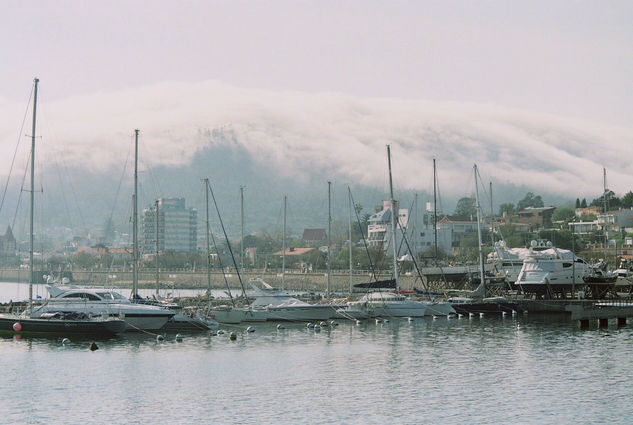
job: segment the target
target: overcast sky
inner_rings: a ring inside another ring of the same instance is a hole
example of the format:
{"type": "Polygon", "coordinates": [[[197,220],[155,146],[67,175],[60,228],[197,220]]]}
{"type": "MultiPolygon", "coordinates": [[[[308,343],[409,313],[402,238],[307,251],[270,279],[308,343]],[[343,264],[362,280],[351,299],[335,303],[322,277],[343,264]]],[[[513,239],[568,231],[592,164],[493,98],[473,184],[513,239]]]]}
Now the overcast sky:
{"type": "MultiPolygon", "coordinates": [[[[554,152],[582,150],[582,140],[594,140],[593,150],[606,149],[592,168],[613,160],[619,163],[612,172],[622,181],[633,175],[633,168],[622,160],[630,145],[633,114],[633,1],[269,1],[0,1],[0,109],[7,119],[0,126],[1,151],[5,157],[11,152],[34,76],[41,78],[40,99],[56,104],[55,110],[65,109],[57,124],[63,129],[76,125],[85,141],[94,127],[117,127],[119,132],[143,125],[158,125],[173,119],[170,109],[177,110],[183,120],[173,127],[218,125],[222,123],[189,119],[196,112],[182,108],[182,101],[204,110],[206,102],[195,102],[197,86],[207,95],[236,95],[226,86],[246,90],[238,94],[245,103],[256,101],[260,89],[263,98],[283,103],[289,100],[307,114],[319,105],[332,108],[335,96],[342,96],[348,104],[356,99],[378,117],[390,114],[383,106],[397,104],[392,110],[402,115],[408,105],[401,100],[428,103],[395,130],[386,124],[380,132],[399,131],[426,118],[437,107],[446,111],[442,123],[454,115],[445,102],[471,105],[456,115],[468,129],[476,125],[480,134],[496,133],[497,144],[526,142],[500,130],[494,114],[506,124],[521,121],[522,132],[551,145],[554,152]],[[143,118],[134,119],[134,99],[145,96],[143,118]],[[161,115],[154,114],[154,121],[144,119],[153,110],[152,93],[160,100],[161,115]],[[562,145],[569,133],[580,135],[572,148],[562,145]],[[547,137],[556,118],[565,122],[548,141],[547,137]],[[477,122],[477,110],[483,109],[488,128],[477,122]],[[521,120],[510,119],[507,110],[520,111],[521,120]],[[311,106],[302,106],[297,94],[303,93],[311,106]],[[530,112],[539,117],[531,129],[530,112]],[[73,116],[81,116],[83,123],[73,122],[73,116]],[[179,99],[179,89],[188,94],[179,99]]],[[[559,182],[561,189],[573,179],[573,167],[567,166],[568,180],[559,182]]],[[[239,114],[224,114],[223,119],[240,120],[239,114]]],[[[223,99],[215,99],[213,108],[222,108],[223,99]]],[[[501,168],[511,173],[512,164],[501,164],[501,168]]],[[[174,129],[164,127],[159,130],[166,134],[174,129]]],[[[328,134],[340,134],[339,129],[331,129],[328,134]]],[[[372,123],[356,122],[358,128],[372,123]]],[[[106,136],[96,136],[101,143],[106,136]]]]}
{"type": "Polygon", "coordinates": [[[106,91],[165,81],[195,82],[213,79],[243,87],[279,90],[330,91],[369,96],[481,102],[524,108],[630,126],[632,117],[633,76],[633,2],[627,1],[311,1],[62,1],[2,1],[0,48],[3,64],[0,68],[1,95],[11,100],[23,101],[31,79],[37,75],[45,82],[49,98],[59,98],[97,91],[106,91]]]}

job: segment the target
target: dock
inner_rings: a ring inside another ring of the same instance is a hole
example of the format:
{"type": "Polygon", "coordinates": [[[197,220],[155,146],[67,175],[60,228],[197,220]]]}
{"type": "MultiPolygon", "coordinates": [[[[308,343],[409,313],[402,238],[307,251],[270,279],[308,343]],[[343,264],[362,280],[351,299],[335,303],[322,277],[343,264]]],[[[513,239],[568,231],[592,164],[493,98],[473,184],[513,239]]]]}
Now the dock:
{"type": "Polygon", "coordinates": [[[626,325],[628,317],[633,317],[633,300],[628,299],[598,300],[570,300],[522,300],[517,303],[523,311],[535,314],[549,314],[556,313],[569,315],[571,319],[578,322],[581,329],[589,328],[592,321],[597,322],[599,327],[603,328],[608,326],[608,321],[615,318],[619,327],[626,325]]]}

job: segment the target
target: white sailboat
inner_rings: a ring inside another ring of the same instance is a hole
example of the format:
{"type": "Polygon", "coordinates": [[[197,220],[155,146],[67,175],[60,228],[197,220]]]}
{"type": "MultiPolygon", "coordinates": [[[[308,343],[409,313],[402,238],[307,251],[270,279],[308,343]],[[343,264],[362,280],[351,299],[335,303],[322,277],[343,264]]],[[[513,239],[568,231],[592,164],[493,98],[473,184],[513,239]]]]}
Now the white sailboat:
{"type": "Polygon", "coordinates": [[[421,317],[425,315],[427,308],[427,303],[412,300],[401,294],[399,290],[397,256],[396,240],[397,222],[397,214],[393,191],[391,164],[390,147],[388,144],[387,149],[389,176],[390,196],[391,212],[391,239],[393,262],[393,271],[396,289],[395,293],[389,292],[368,292],[357,301],[348,302],[345,307],[339,310],[340,316],[357,319],[376,317],[421,317]]]}

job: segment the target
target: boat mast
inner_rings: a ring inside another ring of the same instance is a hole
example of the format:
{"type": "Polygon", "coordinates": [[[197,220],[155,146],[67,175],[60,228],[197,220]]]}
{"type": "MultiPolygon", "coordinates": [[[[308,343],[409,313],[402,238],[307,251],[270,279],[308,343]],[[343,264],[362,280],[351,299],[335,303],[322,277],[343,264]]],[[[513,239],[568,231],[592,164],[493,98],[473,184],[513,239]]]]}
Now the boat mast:
{"type": "Polygon", "coordinates": [[[29,269],[30,273],[29,284],[29,310],[32,306],[33,296],[34,272],[34,189],[34,177],[35,155],[36,120],[37,101],[37,97],[39,78],[34,78],[34,91],[33,114],[32,124],[31,145],[30,181],[30,225],[29,248],[29,269]]]}
{"type": "Polygon", "coordinates": [[[413,257],[417,259],[418,243],[417,245],[418,221],[418,194],[416,193],[414,194],[413,215],[413,226],[412,233],[413,257]]]}
{"type": "MultiPolygon", "coordinates": [[[[211,276],[210,271],[211,267],[210,246],[209,233],[210,235],[209,214],[209,192],[208,188],[209,184],[208,178],[204,178],[205,186],[205,194],[206,216],[206,243],[207,253],[206,258],[207,280],[208,285],[207,290],[207,296],[210,303],[211,291],[211,276]]],[[[229,296],[230,294],[230,287],[229,289],[229,296]]]]}
{"type": "Polygon", "coordinates": [[[331,183],[332,182],[328,181],[328,236],[327,259],[327,281],[326,294],[326,298],[329,298],[330,294],[331,276],[331,183]]]}
{"type": "Polygon", "coordinates": [[[434,157],[433,162],[433,204],[434,212],[433,219],[434,239],[435,261],[438,262],[438,253],[437,232],[437,183],[436,179],[437,175],[436,166],[436,161],[434,157]]]}
{"type": "Polygon", "coordinates": [[[285,266],[286,244],[286,217],[287,197],[288,196],[284,195],[283,214],[283,221],[282,244],[282,278],[281,286],[282,292],[285,288],[285,266]]]}
{"type": "Polygon", "coordinates": [[[348,185],[348,195],[349,217],[348,226],[349,248],[349,290],[350,294],[352,293],[353,281],[352,273],[353,267],[352,239],[352,208],[353,208],[351,196],[351,190],[348,185]]]}
{"type": "Polygon", "coordinates": [[[132,293],[132,298],[136,301],[138,294],[138,228],[138,201],[137,197],[138,191],[138,138],[139,130],[135,128],[135,146],[134,169],[134,183],[133,206],[133,270],[132,293]]]}
{"type": "Polygon", "coordinates": [[[603,205],[604,223],[603,227],[604,241],[604,261],[606,265],[607,259],[607,244],[608,240],[607,231],[607,191],[606,172],[606,168],[603,168],[603,205]]]}
{"type": "Polygon", "coordinates": [[[156,278],[156,295],[159,296],[159,289],[160,285],[159,280],[160,273],[159,264],[159,202],[158,198],[155,202],[155,256],[156,278]]]}
{"type": "Polygon", "coordinates": [[[240,267],[243,271],[244,267],[244,248],[243,244],[244,236],[244,194],[243,192],[244,186],[240,186],[240,201],[241,223],[241,227],[240,250],[240,267]]]}
{"type": "Polygon", "coordinates": [[[398,271],[397,266],[397,259],[396,236],[396,211],[395,202],[393,194],[392,174],[391,163],[390,149],[390,145],[387,145],[388,164],[389,176],[390,197],[391,211],[392,244],[393,264],[393,272],[396,288],[396,293],[400,294],[399,293],[398,271]]]}
{"type": "Polygon", "coordinates": [[[480,221],[480,207],[478,185],[478,171],[476,163],[474,166],[474,174],[476,193],[476,206],[477,222],[478,238],[479,260],[479,268],[481,283],[484,289],[484,298],[485,296],[485,285],[484,266],[483,262],[482,241],[480,221]]]}

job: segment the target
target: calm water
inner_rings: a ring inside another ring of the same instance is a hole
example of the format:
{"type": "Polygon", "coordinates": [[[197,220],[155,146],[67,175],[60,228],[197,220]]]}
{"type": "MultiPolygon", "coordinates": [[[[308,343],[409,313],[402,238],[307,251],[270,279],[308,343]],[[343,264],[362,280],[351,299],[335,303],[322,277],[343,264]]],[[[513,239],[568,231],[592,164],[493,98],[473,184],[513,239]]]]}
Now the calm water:
{"type": "Polygon", "coordinates": [[[340,326],[317,333],[296,322],[279,331],[274,324],[257,324],[255,333],[245,333],[246,326],[224,327],[239,334],[235,342],[226,335],[188,334],[178,343],[171,333],[161,343],[152,335],[127,335],[99,342],[100,350],[88,351],[89,341],[74,340],[64,347],[59,339],[21,339],[10,337],[0,339],[0,366],[3,373],[3,389],[0,393],[0,422],[33,424],[68,423],[180,424],[203,423],[252,424],[497,424],[506,423],[529,424],[575,423],[629,424],[633,422],[633,327],[581,330],[572,322],[547,322],[538,318],[521,316],[501,318],[394,320],[382,325],[370,320],[359,325],[340,320],[340,326]]]}

